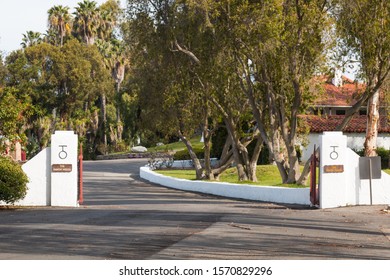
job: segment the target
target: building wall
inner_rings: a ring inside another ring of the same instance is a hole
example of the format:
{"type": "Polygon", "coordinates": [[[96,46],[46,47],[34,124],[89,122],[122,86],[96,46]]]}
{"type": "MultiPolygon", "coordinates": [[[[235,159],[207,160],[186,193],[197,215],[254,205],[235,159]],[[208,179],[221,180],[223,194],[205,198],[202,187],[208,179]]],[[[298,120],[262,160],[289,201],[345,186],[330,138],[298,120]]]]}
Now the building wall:
{"type": "MultiPolygon", "coordinates": [[[[323,133],[310,133],[307,139],[309,144],[305,147],[301,146],[302,152],[302,156],[301,161],[305,162],[309,159],[313,152],[314,146],[319,147],[319,136],[323,133]]],[[[353,150],[362,150],[364,146],[365,137],[365,133],[344,133],[347,137],[347,147],[353,150]]],[[[377,147],[382,147],[386,149],[390,150],[390,133],[382,133],[378,135],[377,143],[377,147]]]]}

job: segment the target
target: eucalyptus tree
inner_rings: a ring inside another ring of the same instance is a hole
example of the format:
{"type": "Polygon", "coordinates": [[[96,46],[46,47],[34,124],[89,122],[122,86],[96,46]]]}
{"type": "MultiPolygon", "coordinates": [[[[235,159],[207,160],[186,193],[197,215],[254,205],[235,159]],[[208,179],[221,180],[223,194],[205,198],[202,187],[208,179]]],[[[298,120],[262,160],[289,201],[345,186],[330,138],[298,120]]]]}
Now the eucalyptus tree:
{"type": "Polygon", "coordinates": [[[308,89],[310,81],[321,63],[323,58],[324,48],[323,35],[328,27],[327,2],[318,0],[308,1],[275,0],[254,2],[250,1],[226,1],[221,10],[228,22],[226,23],[229,43],[234,52],[237,74],[241,84],[241,89],[247,96],[262,139],[267,146],[273,159],[276,163],[284,183],[294,183],[298,181],[300,176],[299,164],[296,152],[298,129],[298,114],[302,113],[311,95],[308,89]]]}
{"type": "MultiPolygon", "coordinates": [[[[238,80],[235,74],[235,69],[229,66],[233,60],[233,52],[226,48],[224,30],[225,26],[214,26],[212,21],[219,22],[217,7],[222,4],[209,1],[200,2],[196,1],[130,1],[131,11],[135,11],[134,15],[130,14],[133,24],[133,32],[128,32],[130,40],[134,39],[134,34],[138,35],[133,45],[139,46],[139,52],[132,56],[145,59],[139,64],[150,64],[152,69],[159,69],[158,75],[162,76],[158,89],[165,94],[156,96],[157,103],[148,96],[143,106],[153,107],[153,117],[162,116],[167,119],[170,115],[174,115],[170,128],[186,145],[194,163],[198,178],[206,177],[210,179],[217,177],[229,166],[234,155],[240,180],[255,180],[255,174],[249,166],[250,162],[246,146],[253,140],[253,132],[257,135],[257,130],[252,128],[252,132],[248,134],[242,130],[243,123],[250,122],[245,108],[250,109],[242,93],[238,90],[238,80]],[[212,133],[218,122],[224,123],[229,132],[222,166],[212,170],[208,164],[210,155],[210,144],[212,133]],[[189,137],[198,127],[202,127],[205,143],[205,170],[202,169],[189,141],[189,137]],[[168,113],[160,108],[169,108],[168,113]]],[[[164,118],[163,125],[166,132],[168,128],[168,122],[164,118]]],[[[146,76],[148,89],[151,83],[146,76]]],[[[141,93],[141,103],[144,98],[141,93]]],[[[151,90],[145,91],[150,95],[151,90]]]]}
{"type": "Polygon", "coordinates": [[[40,32],[28,31],[24,34],[23,35],[22,42],[21,44],[23,48],[25,48],[39,44],[43,41],[42,36],[42,35],[40,32]]]}
{"type": "Polygon", "coordinates": [[[180,138],[186,146],[194,163],[198,180],[204,177],[203,169],[192,147],[190,139],[194,132],[201,127],[204,119],[202,115],[202,89],[199,80],[201,71],[197,68],[206,67],[201,65],[194,54],[187,47],[198,48],[200,43],[205,44],[200,40],[195,40],[196,36],[201,34],[197,33],[195,18],[185,17],[187,7],[183,1],[165,1],[129,1],[130,13],[129,14],[130,28],[125,34],[126,43],[133,47],[132,64],[136,65],[134,71],[138,81],[140,104],[142,109],[141,117],[147,120],[146,124],[156,131],[159,131],[166,135],[173,135],[180,138]]]}
{"type": "MultiPolygon", "coordinates": [[[[368,102],[368,119],[365,145],[365,155],[371,156],[376,154],[376,141],[378,126],[379,114],[378,110],[379,102],[379,93],[383,88],[384,84],[390,80],[390,2],[386,0],[353,0],[349,1],[339,0],[335,0],[333,14],[336,20],[338,33],[345,48],[352,52],[360,63],[359,77],[364,81],[366,85],[365,90],[353,107],[347,112],[346,117],[343,122],[338,128],[342,130],[362,105],[368,102]]],[[[383,90],[383,94],[389,94],[383,90]]]]}
{"type": "Polygon", "coordinates": [[[64,37],[69,35],[71,34],[72,24],[72,18],[70,13],[69,12],[69,7],[60,5],[56,5],[58,6],[54,6],[48,10],[48,22],[49,32],[51,29],[55,33],[57,38],[56,43],[57,41],[56,46],[58,44],[62,47],[64,42],[64,37]]]}

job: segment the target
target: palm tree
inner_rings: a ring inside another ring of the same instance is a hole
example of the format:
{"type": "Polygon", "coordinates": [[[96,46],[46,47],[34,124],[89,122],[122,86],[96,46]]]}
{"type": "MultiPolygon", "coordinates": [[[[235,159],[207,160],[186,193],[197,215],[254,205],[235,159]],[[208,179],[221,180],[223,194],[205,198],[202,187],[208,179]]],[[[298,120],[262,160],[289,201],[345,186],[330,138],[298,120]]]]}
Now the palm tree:
{"type": "Polygon", "coordinates": [[[126,50],[123,42],[116,39],[113,39],[109,41],[97,40],[97,46],[103,58],[103,60],[106,66],[111,72],[112,78],[114,79],[116,91],[116,110],[117,132],[117,136],[119,141],[123,140],[122,139],[123,127],[121,123],[120,112],[120,95],[121,85],[124,79],[125,71],[128,61],[126,58],[126,50]]]}
{"type": "Polygon", "coordinates": [[[63,40],[65,36],[70,34],[71,30],[72,20],[71,16],[69,12],[69,7],[60,5],[56,6],[54,6],[48,10],[48,22],[49,30],[55,30],[58,38],[59,36],[60,46],[64,45],[63,44],[63,40]]]}
{"type": "Polygon", "coordinates": [[[117,0],[108,0],[100,6],[100,14],[101,12],[100,25],[98,30],[98,34],[99,38],[107,41],[113,38],[113,34],[115,27],[117,24],[119,20],[119,18],[123,11],[120,7],[120,2],[117,0]]]}
{"type": "Polygon", "coordinates": [[[108,11],[102,11],[101,13],[100,22],[98,30],[98,37],[104,40],[108,40],[111,38],[116,22],[115,18],[112,12],[108,11]]]}
{"type": "Polygon", "coordinates": [[[75,33],[88,45],[93,45],[95,41],[100,23],[100,12],[96,2],[87,0],[83,0],[85,1],[78,3],[78,7],[76,7],[74,26],[75,33]]]}
{"type": "Polygon", "coordinates": [[[23,34],[22,42],[21,44],[23,48],[26,48],[32,46],[37,45],[43,41],[41,35],[42,35],[40,32],[28,31],[27,30],[26,34],[23,34]]]}

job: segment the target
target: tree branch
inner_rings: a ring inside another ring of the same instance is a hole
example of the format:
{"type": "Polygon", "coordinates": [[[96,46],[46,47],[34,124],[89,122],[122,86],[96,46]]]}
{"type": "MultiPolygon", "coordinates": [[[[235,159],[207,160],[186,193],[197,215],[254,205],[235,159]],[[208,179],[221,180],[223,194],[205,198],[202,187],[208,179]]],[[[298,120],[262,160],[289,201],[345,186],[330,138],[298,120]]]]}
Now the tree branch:
{"type": "Polygon", "coordinates": [[[177,51],[179,51],[185,54],[191,58],[197,65],[200,65],[201,63],[199,59],[198,59],[194,53],[184,48],[179,45],[176,39],[175,38],[174,44],[177,49],[177,51]]]}

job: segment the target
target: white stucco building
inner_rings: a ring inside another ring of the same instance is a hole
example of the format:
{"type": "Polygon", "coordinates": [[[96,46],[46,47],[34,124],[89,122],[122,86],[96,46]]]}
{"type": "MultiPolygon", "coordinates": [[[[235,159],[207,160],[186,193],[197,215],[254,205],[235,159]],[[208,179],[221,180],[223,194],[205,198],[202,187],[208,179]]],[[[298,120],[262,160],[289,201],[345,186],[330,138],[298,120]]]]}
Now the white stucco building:
{"type": "MultiPolygon", "coordinates": [[[[325,77],[319,77],[323,84],[324,92],[315,101],[311,107],[310,114],[300,116],[301,120],[308,125],[310,132],[306,140],[307,146],[302,146],[302,161],[307,161],[310,157],[313,151],[314,145],[319,146],[318,136],[325,131],[335,131],[337,126],[343,121],[347,110],[355,104],[359,95],[364,89],[364,85],[356,83],[344,76],[337,76],[333,79],[329,79],[325,77]]],[[[367,122],[367,111],[366,106],[362,106],[359,111],[352,119],[343,132],[347,137],[347,142],[348,148],[355,150],[362,150],[364,146],[365,137],[367,122]]],[[[380,99],[380,116],[378,133],[377,146],[390,150],[390,124],[387,115],[389,108],[382,95],[380,99]]]]}

